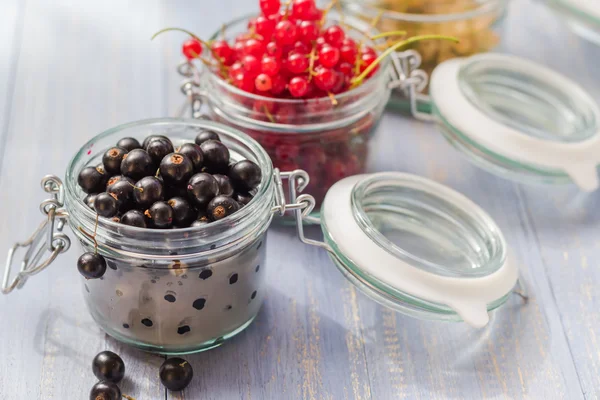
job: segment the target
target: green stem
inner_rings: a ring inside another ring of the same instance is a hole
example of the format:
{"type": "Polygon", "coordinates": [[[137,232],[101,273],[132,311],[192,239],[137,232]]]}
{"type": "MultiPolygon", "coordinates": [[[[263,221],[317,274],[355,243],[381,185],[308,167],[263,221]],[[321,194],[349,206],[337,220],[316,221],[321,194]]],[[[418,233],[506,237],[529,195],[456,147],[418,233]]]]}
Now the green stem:
{"type": "Polygon", "coordinates": [[[403,40],[391,46],[386,50],[371,64],[357,77],[353,78],[351,88],[354,88],[362,83],[362,82],[377,66],[381,61],[395,51],[403,47],[408,45],[422,40],[435,39],[439,39],[452,41],[456,43],[459,41],[457,38],[448,36],[440,35],[421,35],[419,36],[415,36],[405,40],[403,40]]]}
{"type": "Polygon", "coordinates": [[[391,32],[386,32],[380,33],[371,37],[372,40],[374,40],[385,37],[394,36],[403,36],[407,34],[407,31],[389,31],[391,32]]]}

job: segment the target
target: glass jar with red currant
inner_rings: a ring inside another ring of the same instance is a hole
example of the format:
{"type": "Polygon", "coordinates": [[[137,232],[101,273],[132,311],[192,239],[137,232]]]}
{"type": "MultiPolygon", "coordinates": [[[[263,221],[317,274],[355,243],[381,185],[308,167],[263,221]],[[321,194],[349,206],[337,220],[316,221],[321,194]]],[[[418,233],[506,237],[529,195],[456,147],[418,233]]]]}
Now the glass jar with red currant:
{"type": "MultiPolygon", "coordinates": [[[[258,141],[266,150],[276,167],[286,170],[304,169],[312,176],[308,189],[320,203],[329,187],[342,178],[365,172],[370,140],[390,95],[391,63],[387,57],[379,57],[371,26],[357,19],[340,14],[334,9],[318,9],[312,1],[292,1],[289,8],[283,7],[273,14],[261,1],[262,13],[256,16],[242,18],[226,24],[204,45],[202,71],[194,76],[207,105],[210,118],[242,130],[258,141]]],[[[182,49],[191,66],[197,52],[192,51],[190,43],[182,49]]]]}

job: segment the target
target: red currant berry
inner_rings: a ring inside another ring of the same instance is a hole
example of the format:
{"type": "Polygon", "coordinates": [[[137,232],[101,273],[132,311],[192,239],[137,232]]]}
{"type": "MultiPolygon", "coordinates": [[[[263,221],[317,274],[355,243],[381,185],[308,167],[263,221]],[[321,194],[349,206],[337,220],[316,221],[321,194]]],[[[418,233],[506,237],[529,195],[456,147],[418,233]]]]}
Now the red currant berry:
{"type": "Polygon", "coordinates": [[[266,17],[261,15],[256,19],[255,24],[255,29],[256,33],[260,35],[264,38],[270,38],[274,31],[276,23],[275,21],[266,17]]]}
{"type": "Polygon", "coordinates": [[[341,62],[337,68],[337,70],[347,77],[352,77],[354,74],[354,67],[351,63],[345,62],[341,62]]]}
{"type": "Polygon", "coordinates": [[[298,157],[300,153],[300,149],[299,146],[292,144],[281,144],[275,148],[275,157],[277,162],[288,162],[292,161],[298,157]]]}
{"type": "Polygon", "coordinates": [[[267,54],[274,57],[279,58],[282,56],[282,48],[275,42],[271,42],[267,44],[266,49],[266,54],[267,54]]]}
{"type": "Polygon", "coordinates": [[[355,41],[350,37],[345,37],[345,38],[342,43],[343,46],[351,46],[356,48],[357,46],[355,41]]]}
{"type": "Polygon", "coordinates": [[[375,57],[377,57],[377,53],[373,48],[366,46],[365,46],[360,49],[362,55],[367,54],[371,55],[375,57]]]}
{"type": "Polygon", "coordinates": [[[334,71],[335,79],[335,83],[333,87],[332,87],[330,91],[335,94],[338,94],[344,91],[345,88],[346,78],[344,74],[338,71],[334,71]]]}
{"type": "Polygon", "coordinates": [[[291,72],[297,74],[304,73],[308,69],[309,65],[309,60],[305,54],[298,53],[298,52],[293,51],[289,53],[287,60],[287,69],[291,72]]]}
{"type": "Polygon", "coordinates": [[[254,91],[254,87],[255,87],[254,81],[251,76],[248,75],[243,73],[239,73],[233,78],[233,82],[235,86],[244,91],[252,93],[254,91]]]}
{"type": "Polygon", "coordinates": [[[335,25],[326,29],[323,36],[324,36],[326,42],[333,46],[333,47],[340,48],[345,38],[345,34],[344,30],[340,27],[335,25]]]}
{"type": "Polygon", "coordinates": [[[280,75],[276,75],[272,77],[272,84],[271,93],[274,95],[279,95],[285,91],[287,84],[286,80],[280,75]]]}
{"type": "Polygon", "coordinates": [[[182,47],[182,51],[185,57],[190,60],[197,58],[201,55],[203,50],[202,45],[199,41],[194,38],[190,38],[183,43],[182,47]]]}
{"type": "Polygon", "coordinates": [[[262,72],[270,76],[275,76],[279,72],[281,65],[281,64],[278,59],[272,56],[264,56],[262,59],[261,65],[262,69],[262,72]]]}
{"type": "Polygon", "coordinates": [[[362,73],[364,71],[376,60],[377,56],[370,53],[366,53],[361,56],[361,64],[360,69],[362,73]]]}
{"type": "Polygon", "coordinates": [[[316,72],[314,79],[315,85],[320,89],[325,91],[329,91],[335,86],[337,79],[335,72],[331,69],[323,67],[319,67],[316,72]]]}
{"type": "Polygon", "coordinates": [[[301,41],[295,42],[293,50],[299,53],[304,54],[309,54],[311,51],[311,49],[308,44],[305,43],[301,41]]]}
{"type": "Polygon", "coordinates": [[[265,51],[265,48],[264,43],[256,39],[250,39],[246,41],[244,46],[245,54],[252,55],[258,58],[262,57],[265,51]]]}
{"type": "Polygon", "coordinates": [[[234,61],[234,51],[225,40],[217,40],[211,44],[211,49],[214,54],[221,59],[222,62],[226,65],[232,65],[234,61]]]}
{"type": "Polygon", "coordinates": [[[320,21],[323,19],[323,12],[321,9],[315,8],[312,14],[307,20],[319,22],[320,21]]]}
{"type": "Polygon", "coordinates": [[[300,20],[304,20],[312,17],[316,8],[315,1],[313,0],[294,0],[292,3],[292,8],[291,15],[300,20]]]}
{"type": "Polygon", "coordinates": [[[245,72],[244,71],[243,66],[241,62],[236,62],[230,67],[229,72],[229,73],[231,77],[235,77],[237,74],[245,72]]]}
{"type": "Polygon", "coordinates": [[[291,95],[296,98],[300,98],[304,96],[308,93],[308,89],[309,85],[308,78],[303,76],[298,76],[293,78],[292,78],[288,84],[288,89],[291,95]]]}
{"type": "Polygon", "coordinates": [[[327,43],[324,37],[321,36],[316,39],[316,46],[317,50],[320,50],[323,46],[327,44],[327,43]]]}
{"type": "Polygon", "coordinates": [[[345,44],[341,47],[340,51],[341,59],[349,63],[354,63],[356,62],[357,52],[357,48],[354,46],[349,44],[345,44]]]}
{"type": "Polygon", "coordinates": [[[291,45],[295,43],[297,39],[298,34],[298,30],[296,25],[292,22],[288,20],[284,20],[279,22],[276,26],[275,31],[275,38],[278,43],[284,45],[291,45]]]}
{"type": "Polygon", "coordinates": [[[261,67],[260,61],[254,56],[252,55],[245,55],[242,59],[242,67],[244,71],[245,72],[253,77],[254,77],[260,73],[261,67]]]}
{"type": "Polygon", "coordinates": [[[259,2],[261,10],[265,16],[269,16],[278,13],[280,9],[281,5],[280,0],[260,0],[259,2]]]}
{"type": "Polygon", "coordinates": [[[305,21],[307,20],[301,22],[299,26],[300,38],[304,43],[311,43],[317,39],[319,34],[319,29],[317,25],[314,21],[305,21]]]}
{"type": "Polygon", "coordinates": [[[262,73],[256,77],[255,82],[255,86],[258,91],[262,92],[266,92],[272,89],[272,80],[270,76],[266,74],[262,73]]]}
{"type": "Polygon", "coordinates": [[[245,41],[239,41],[234,44],[233,48],[236,58],[241,59],[245,54],[245,41]]]}
{"type": "Polygon", "coordinates": [[[336,66],[340,59],[340,50],[337,48],[328,45],[324,45],[319,52],[319,60],[322,65],[329,68],[332,68],[336,66]]]}

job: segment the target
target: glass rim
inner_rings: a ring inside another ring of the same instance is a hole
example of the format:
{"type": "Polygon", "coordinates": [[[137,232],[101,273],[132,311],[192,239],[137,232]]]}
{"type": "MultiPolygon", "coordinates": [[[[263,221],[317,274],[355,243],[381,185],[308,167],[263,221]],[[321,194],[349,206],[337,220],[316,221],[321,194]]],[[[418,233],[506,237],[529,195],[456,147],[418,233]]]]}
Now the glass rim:
{"type": "Polygon", "coordinates": [[[86,221],[95,221],[97,214],[84,203],[83,199],[77,195],[77,176],[79,172],[74,170],[78,161],[82,159],[94,142],[130,128],[139,127],[149,125],[155,126],[175,124],[194,126],[201,128],[224,130],[237,138],[259,158],[259,165],[266,168],[262,173],[262,179],[258,190],[251,202],[237,212],[220,220],[203,226],[172,229],[167,230],[143,228],[117,223],[108,218],[98,218],[98,228],[106,229],[108,233],[117,231],[124,236],[133,239],[138,235],[143,234],[168,239],[173,236],[179,236],[219,229],[230,225],[233,221],[245,219],[263,207],[260,200],[265,198],[267,193],[271,190],[273,169],[272,164],[265,150],[252,138],[240,131],[222,124],[210,121],[179,118],[154,118],[130,122],[116,126],[99,133],[83,144],[69,162],[67,168],[65,176],[65,202],[69,208],[73,207],[85,217],[86,221]]]}
{"type": "Polygon", "coordinates": [[[369,17],[376,17],[381,14],[383,18],[389,18],[397,21],[425,23],[437,23],[448,22],[471,19],[490,13],[496,12],[505,8],[510,0],[481,0],[479,6],[471,10],[461,12],[444,14],[424,14],[404,13],[386,9],[370,4],[365,4],[365,0],[342,0],[342,4],[345,4],[352,12],[364,14],[369,17]]]}
{"type": "Polygon", "coordinates": [[[414,267],[436,275],[459,278],[479,278],[487,276],[499,270],[504,264],[506,260],[507,244],[504,237],[496,223],[484,210],[461,194],[451,189],[446,191],[443,197],[437,194],[441,185],[432,181],[418,177],[399,176],[394,173],[381,173],[368,176],[356,183],[351,192],[351,200],[352,212],[356,221],[362,230],[371,240],[397,258],[404,261],[414,267]],[[465,213],[476,224],[484,229],[486,236],[494,240],[485,240],[498,244],[488,248],[491,254],[484,264],[470,272],[449,270],[446,266],[424,259],[413,254],[388,239],[374,224],[362,206],[362,200],[368,196],[368,191],[375,185],[379,184],[378,189],[390,183],[394,185],[389,187],[404,187],[418,190],[443,201],[465,213]],[[471,207],[467,210],[458,203],[467,199],[471,207]]]}
{"type": "MultiPolygon", "coordinates": [[[[209,79],[236,95],[257,101],[264,101],[276,104],[297,105],[310,105],[319,103],[325,101],[332,101],[331,97],[326,96],[313,99],[280,99],[269,97],[247,92],[236,87],[220,77],[215,72],[209,68],[203,67],[200,74],[207,74],[209,79]]],[[[391,64],[390,57],[386,57],[381,62],[378,69],[374,75],[355,88],[340,94],[332,95],[338,101],[342,101],[349,97],[353,97],[362,92],[363,87],[369,87],[378,83],[380,79],[384,79],[389,73],[388,71],[391,64]]],[[[246,14],[244,16],[234,19],[223,25],[223,27],[211,35],[209,40],[215,40],[222,35],[223,29],[227,32],[227,28],[246,22],[255,17],[255,14],[246,14]]],[[[360,26],[367,28],[374,33],[376,32],[373,28],[361,21],[351,17],[352,24],[348,24],[346,19],[345,23],[358,32],[362,34],[366,37],[364,30],[360,30],[360,26]]],[[[376,43],[368,38],[371,44],[376,43]]],[[[332,15],[337,15],[333,12],[332,15]]]]}

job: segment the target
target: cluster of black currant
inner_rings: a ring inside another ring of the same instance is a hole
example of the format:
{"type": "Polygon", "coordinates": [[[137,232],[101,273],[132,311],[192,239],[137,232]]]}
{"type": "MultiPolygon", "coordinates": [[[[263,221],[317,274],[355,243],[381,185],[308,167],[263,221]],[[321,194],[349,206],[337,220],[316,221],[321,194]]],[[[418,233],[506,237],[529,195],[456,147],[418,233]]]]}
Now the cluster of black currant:
{"type": "Polygon", "coordinates": [[[124,138],[103,154],[103,163],[96,167],[86,167],[79,174],[78,183],[87,195],[84,201],[102,217],[111,218],[122,224],[145,228],[167,229],[203,225],[226,217],[237,211],[252,199],[252,192],[261,181],[261,169],[251,160],[243,160],[230,164],[230,152],[215,132],[204,130],[197,135],[194,143],[186,143],[175,149],[173,143],[168,137],[160,135],[148,136],[141,145],[135,138],[124,138]]]}
{"type": "MultiPolygon", "coordinates": [[[[127,225],[141,228],[160,229],[198,227],[224,218],[236,212],[252,200],[254,191],[262,179],[261,168],[250,160],[231,162],[229,149],[222,142],[217,133],[203,129],[195,139],[195,143],[185,143],[176,148],[168,137],[161,135],[148,136],[141,145],[135,138],[127,137],[119,140],[116,146],[107,150],[104,154],[100,166],[83,168],[78,177],[78,184],[87,195],[83,201],[100,216],[127,225]]],[[[106,270],[106,261],[97,252],[83,254],[78,261],[78,270],[88,279],[101,278],[106,270]]]]}
{"type": "MultiPolygon", "coordinates": [[[[92,370],[94,374],[99,380],[92,388],[90,395],[90,400],[119,400],[122,398],[133,400],[133,398],[123,394],[117,384],[123,379],[125,372],[125,365],[121,357],[110,351],[103,351],[94,358],[92,365],[92,370]]],[[[193,370],[191,366],[187,361],[180,358],[169,358],[160,366],[159,375],[162,384],[168,389],[172,391],[180,391],[186,388],[193,378],[193,370]]]]}

